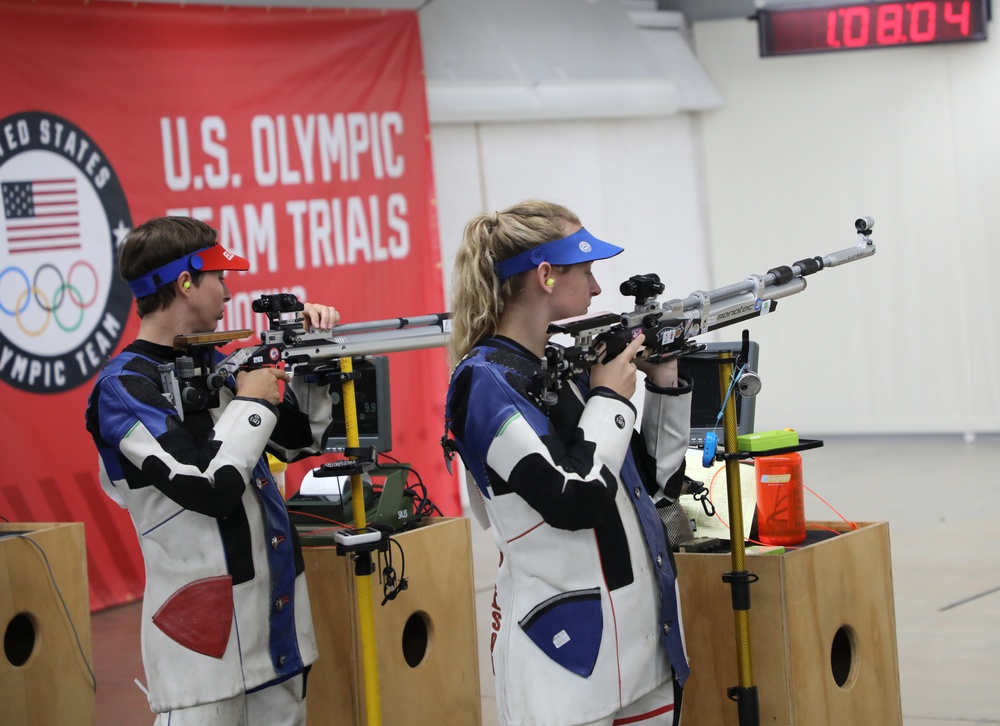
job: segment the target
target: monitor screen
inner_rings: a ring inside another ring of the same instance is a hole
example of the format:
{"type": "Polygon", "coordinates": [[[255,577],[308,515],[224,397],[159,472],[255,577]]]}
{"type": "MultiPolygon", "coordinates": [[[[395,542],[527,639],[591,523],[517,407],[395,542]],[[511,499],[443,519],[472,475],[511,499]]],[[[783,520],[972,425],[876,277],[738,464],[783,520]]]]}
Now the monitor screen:
{"type": "MultiPolygon", "coordinates": [[[[392,448],[391,427],[391,415],[389,389],[388,358],[384,356],[371,356],[363,358],[353,358],[352,368],[357,375],[354,381],[355,402],[360,447],[374,446],[378,452],[388,452],[392,448]]],[[[324,449],[329,452],[342,450],[347,447],[347,439],[342,384],[335,380],[331,385],[331,396],[333,400],[332,420],[324,435],[324,449]]]]}
{"type": "MultiPolygon", "coordinates": [[[[715,430],[721,444],[724,438],[722,420],[719,415],[722,403],[722,389],[719,378],[719,353],[730,352],[735,360],[741,353],[742,341],[707,343],[704,351],[681,357],[678,364],[679,372],[690,376],[694,382],[692,398],[690,446],[697,448],[703,447],[705,434],[715,430]]],[[[743,396],[734,390],[737,422],[737,435],[753,433],[755,398],[743,396]]],[[[749,344],[748,364],[752,370],[757,371],[759,345],[751,340],[749,344]]]]}

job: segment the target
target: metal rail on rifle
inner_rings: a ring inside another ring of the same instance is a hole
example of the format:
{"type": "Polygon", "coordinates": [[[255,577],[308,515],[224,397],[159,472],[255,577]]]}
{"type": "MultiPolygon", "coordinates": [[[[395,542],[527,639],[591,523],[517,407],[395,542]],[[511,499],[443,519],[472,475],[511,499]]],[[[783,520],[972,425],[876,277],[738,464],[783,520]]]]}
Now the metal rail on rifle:
{"type": "Polygon", "coordinates": [[[160,366],[162,389],[183,420],[184,411],[207,409],[219,405],[218,393],[228,378],[241,370],[250,370],[269,365],[283,365],[295,375],[306,374],[320,375],[339,372],[339,359],[445,346],[451,329],[450,313],[431,314],[408,318],[396,318],[339,325],[328,331],[307,331],[302,316],[303,305],[292,293],[262,295],[251,304],[254,312],[267,314],[270,328],[260,332],[260,343],[238,348],[216,364],[215,349],[234,340],[249,337],[253,331],[249,329],[216,333],[204,333],[174,336],[173,348],[189,353],[178,358],[176,363],[160,366]],[[288,313],[297,313],[292,319],[283,318],[288,313]]]}
{"type": "Polygon", "coordinates": [[[551,343],[547,346],[543,363],[542,399],[551,401],[562,382],[587,370],[602,357],[613,358],[641,333],[645,335],[643,358],[656,362],[702,350],[704,346],[690,341],[696,336],[772,312],[777,306],[777,300],[800,292],[806,288],[805,277],[829,267],[834,267],[871,256],[877,251],[870,237],[874,224],[873,217],[861,217],[854,222],[858,240],[856,245],[827,255],[804,259],[787,266],[774,267],[763,275],[752,274],[738,282],[709,291],[695,291],[685,298],[658,302],[657,297],[665,288],[657,274],[635,275],[620,285],[621,294],[636,298],[635,310],[619,315],[608,313],[551,323],[548,329],[549,334],[565,333],[575,339],[572,347],[551,343]]]}
{"type": "MultiPolygon", "coordinates": [[[[270,329],[260,332],[261,345],[236,350],[216,366],[216,373],[229,376],[241,369],[249,369],[271,364],[284,363],[296,372],[314,372],[322,369],[330,362],[345,357],[363,356],[436,347],[446,345],[450,328],[450,313],[440,313],[407,318],[397,318],[340,325],[327,332],[316,331],[306,332],[301,316],[292,321],[272,320],[270,329]]],[[[259,301],[274,296],[264,296],[253,303],[255,311],[259,301]]]]}

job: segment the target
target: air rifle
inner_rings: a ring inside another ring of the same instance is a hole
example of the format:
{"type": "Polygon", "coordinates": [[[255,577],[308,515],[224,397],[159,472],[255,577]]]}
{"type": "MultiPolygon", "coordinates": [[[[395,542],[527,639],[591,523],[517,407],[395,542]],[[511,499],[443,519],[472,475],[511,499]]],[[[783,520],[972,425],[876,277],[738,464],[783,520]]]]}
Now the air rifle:
{"type": "Polygon", "coordinates": [[[209,409],[219,405],[219,392],[229,377],[242,370],[250,370],[271,365],[281,365],[294,374],[318,378],[340,374],[340,359],[443,346],[447,341],[451,326],[450,313],[440,313],[408,318],[396,318],[339,325],[328,331],[307,331],[301,314],[304,306],[292,293],[261,295],[251,303],[253,311],[266,314],[269,320],[269,328],[260,332],[260,344],[238,348],[216,364],[215,349],[232,341],[250,336],[254,331],[247,329],[217,333],[203,333],[174,336],[173,348],[187,352],[173,364],[160,365],[161,387],[183,420],[184,411],[209,409]],[[296,313],[292,318],[283,317],[290,313],[296,313]]]}
{"type": "Polygon", "coordinates": [[[551,323],[547,332],[567,334],[573,338],[573,345],[567,346],[551,343],[546,347],[541,384],[543,402],[551,405],[562,382],[587,370],[603,356],[611,360],[641,333],[645,335],[642,357],[654,363],[702,350],[704,346],[691,339],[712,330],[742,322],[775,311],[778,299],[801,292],[806,286],[805,277],[829,267],[834,267],[874,255],[876,249],[870,237],[874,224],[872,216],[855,220],[857,245],[824,256],[804,259],[789,266],[776,267],[761,275],[753,274],[739,282],[709,291],[695,291],[685,298],[658,302],[657,297],[665,288],[657,274],[635,275],[621,284],[620,292],[635,299],[635,310],[618,315],[606,313],[551,323]]]}

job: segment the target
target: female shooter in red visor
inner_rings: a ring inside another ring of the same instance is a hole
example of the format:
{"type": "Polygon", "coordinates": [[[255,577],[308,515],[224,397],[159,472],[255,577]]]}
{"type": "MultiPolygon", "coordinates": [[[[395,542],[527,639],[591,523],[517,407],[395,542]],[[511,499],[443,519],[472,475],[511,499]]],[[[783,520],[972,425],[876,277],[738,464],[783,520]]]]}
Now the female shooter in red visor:
{"type": "MultiPolygon", "coordinates": [[[[321,437],[332,415],[329,385],[319,386],[271,367],[241,373],[219,391],[219,406],[179,412],[165,394],[163,374],[185,352],[172,349],[176,335],[215,331],[230,296],[224,273],[248,269],[249,262],[219,246],[215,229],[193,218],[166,217],[149,220],[132,231],[119,249],[119,268],[132,289],[141,321],[137,339],[107,363],[99,375],[89,401],[86,423],[99,452],[101,482],[105,492],[131,514],[143,553],[146,576],[142,618],[142,649],[150,702],[158,726],[300,725],[305,722],[306,675],[317,654],[299,541],[264,455],[266,450],[287,461],[322,451],[321,437]]],[[[330,329],[338,322],[338,312],[330,306],[306,304],[303,314],[307,328],[330,329]]]]}

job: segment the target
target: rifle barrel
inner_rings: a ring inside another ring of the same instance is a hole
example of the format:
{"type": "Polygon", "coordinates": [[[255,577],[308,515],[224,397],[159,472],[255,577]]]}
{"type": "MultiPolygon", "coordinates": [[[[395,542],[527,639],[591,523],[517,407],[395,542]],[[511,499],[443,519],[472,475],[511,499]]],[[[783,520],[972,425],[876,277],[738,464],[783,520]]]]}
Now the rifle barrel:
{"type": "Polygon", "coordinates": [[[858,245],[831,253],[815,260],[823,264],[810,271],[804,264],[796,263],[789,268],[792,273],[792,279],[784,283],[776,284],[780,276],[772,272],[757,276],[750,276],[743,280],[706,292],[695,293],[682,300],[675,300],[667,302],[662,305],[663,310],[681,310],[685,312],[696,309],[702,304],[703,297],[712,305],[753,292],[760,285],[760,299],[778,299],[801,291],[805,286],[805,275],[818,271],[827,267],[833,267],[867,257],[875,253],[875,247],[869,238],[863,237],[858,245]]]}
{"type": "Polygon", "coordinates": [[[424,326],[440,326],[452,316],[446,312],[405,318],[403,317],[372,321],[366,321],[335,326],[329,333],[333,336],[382,330],[398,330],[406,328],[424,326]]]}

